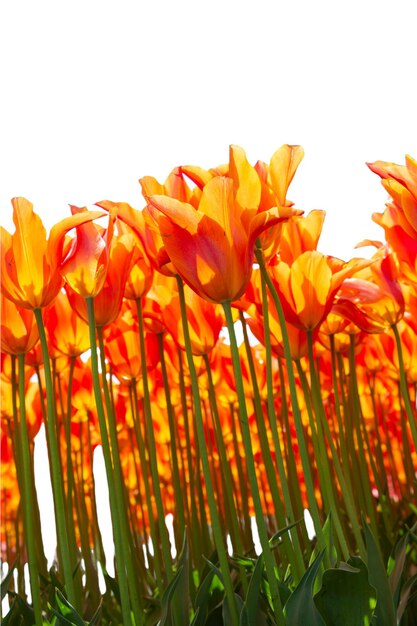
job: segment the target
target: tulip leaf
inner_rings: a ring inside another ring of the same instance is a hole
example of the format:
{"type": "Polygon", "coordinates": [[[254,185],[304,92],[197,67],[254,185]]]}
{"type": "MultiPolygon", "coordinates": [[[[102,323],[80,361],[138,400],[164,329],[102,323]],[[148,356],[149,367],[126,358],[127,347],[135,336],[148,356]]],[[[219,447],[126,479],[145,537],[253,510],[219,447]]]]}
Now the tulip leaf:
{"type": "Polygon", "coordinates": [[[16,565],[16,561],[15,561],[4,578],[1,582],[0,584],[1,596],[1,601],[3,601],[6,595],[11,581],[12,582],[14,569],[16,565]]]}
{"type": "Polygon", "coordinates": [[[32,607],[19,596],[13,592],[8,594],[13,597],[13,601],[9,611],[2,621],[2,626],[32,626],[35,622],[35,616],[32,607]]]}
{"type": "Polygon", "coordinates": [[[171,609],[172,599],[175,591],[180,582],[184,566],[180,565],[174,577],[170,582],[163,594],[161,601],[161,617],[158,626],[168,626],[172,624],[171,615],[171,609]]]}
{"type": "Polygon", "coordinates": [[[69,626],[67,625],[76,626],[86,626],[86,623],[81,617],[75,609],[69,602],[58,588],[55,591],[55,597],[56,605],[57,609],[50,607],[57,620],[56,622],[57,626],[69,626]]]}
{"type": "Polygon", "coordinates": [[[292,593],[285,605],[284,610],[286,618],[286,626],[299,626],[306,623],[310,626],[327,626],[320,614],[315,604],[313,596],[315,580],[326,550],[324,548],[309,567],[292,593]]]}
{"type": "Polygon", "coordinates": [[[410,530],[408,530],[395,546],[393,555],[389,560],[388,566],[389,576],[389,586],[393,597],[394,607],[398,605],[400,597],[402,578],[404,567],[406,560],[407,549],[411,536],[417,525],[416,523],[410,530]]]}
{"type": "Polygon", "coordinates": [[[397,608],[397,623],[400,624],[403,617],[412,601],[417,597],[417,574],[413,576],[405,582],[401,590],[401,594],[397,608]]]}
{"type": "Polygon", "coordinates": [[[301,519],[289,525],[288,525],[281,529],[276,532],[269,540],[269,542],[271,549],[273,549],[277,547],[281,544],[282,537],[293,528],[299,525],[303,520],[301,519]]]}
{"type": "Polygon", "coordinates": [[[381,552],[368,524],[363,520],[367,553],[367,561],[369,583],[376,589],[377,598],[377,602],[372,621],[372,626],[396,626],[395,609],[387,575],[382,558],[381,552]]]}
{"type": "Polygon", "coordinates": [[[196,595],[195,606],[196,612],[192,621],[191,626],[204,626],[208,613],[208,608],[210,597],[210,588],[212,581],[214,577],[214,572],[210,570],[202,582],[200,586],[196,595]]]}
{"type": "MultiPolygon", "coordinates": [[[[222,606],[222,610],[223,626],[232,626],[233,622],[227,598],[224,598],[222,606]]],[[[236,604],[237,606],[238,613],[240,616],[243,604],[242,598],[238,594],[234,594],[236,604]]]]}
{"type": "Polygon", "coordinates": [[[368,583],[368,571],[364,562],[358,557],[352,557],[348,562],[348,567],[342,567],[335,569],[327,569],[322,576],[322,587],[313,600],[325,620],[326,626],[368,626],[371,622],[372,615],[376,604],[376,590],[368,583]]]}
{"type": "Polygon", "coordinates": [[[262,626],[266,623],[265,619],[259,609],[259,601],[263,568],[263,557],[260,555],[257,562],[249,583],[246,598],[243,605],[240,617],[240,626],[250,626],[255,624],[262,626]]]}

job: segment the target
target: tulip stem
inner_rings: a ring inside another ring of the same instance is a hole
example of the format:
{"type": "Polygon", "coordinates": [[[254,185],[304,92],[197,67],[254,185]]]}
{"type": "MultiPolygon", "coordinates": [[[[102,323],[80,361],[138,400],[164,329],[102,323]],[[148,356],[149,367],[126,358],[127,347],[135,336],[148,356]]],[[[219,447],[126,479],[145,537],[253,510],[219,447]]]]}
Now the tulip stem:
{"type": "Polygon", "coordinates": [[[18,375],[20,419],[19,420],[19,444],[22,463],[22,474],[23,492],[21,496],[23,511],[24,524],[31,592],[36,624],[36,626],[42,626],[43,622],[42,618],[39,579],[38,573],[39,569],[37,564],[35,540],[34,518],[33,514],[34,510],[34,505],[32,487],[30,448],[29,444],[25,405],[25,359],[24,354],[18,354],[18,375]]]}
{"type": "Polygon", "coordinates": [[[412,407],[410,399],[404,365],[404,361],[401,342],[401,338],[399,333],[397,324],[392,325],[396,343],[398,358],[400,381],[400,389],[412,435],[415,449],[417,450],[417,424],[416,415],[412,407]]]}
{"type": "Polygon", "coordinates": [[[156,445],[148,380],[145,341],[145,334],[142,302],[140,298],[136,300],[139,328],[139,338],[142,373],[143,397],[143,405],[146,429],[146,436],[149,443],[148,450],[152,482],[157,513],[157,518],[164,562],[166,570],[167,578],[169,583],[173,577],[172,559],[170,549],[170,544],[168,532],[165,520],[165,515],[161,491],[156,451],[156,445]]]}
{"type": "Polygon", "coordinates": [[[278,579],[276,573],[276,565],[269,542],[265,520],[258,485],[247,410],[240,359],[230,302],[222,302],[225,314],[226,324],[228,330],[232,357],[236,389],[238,400],[242,438],[245,454],[248,477],[251,489],[258,532],[268,580],[270,588],[273,610],[278,626],[284,626],[283,610],[279,593],[278,579]]]}
{"type": "MultiPolygon", "coordinates": [[[[109,493],[109,498],[115,548],[115,555],[121,601],[121,604],[124,626],[130,626],[132,622],[130,610],[129,592],[127,582],[124,556],[128,549],[122,535],[121,530],[118,507],[119,502],[116,493],[114,478],[114,472],[106,420],[101,392],[98,363],[94,306],[94,297],[87,297],[86,302],[88,314],[91,355],[91,368],[95,401],[100,430],[102,447],[109,493]]],[[[139,626],[140,622],[139,620],[136,626],[139,626]]]]}
{"type": "Polygon", "coordinates": [[[262,277],[267,285],[275,305],[281,328],[285,359],[294,421],[304,475],[311,515],[313,520],[315,532],[318,540],[319,548],[323,549],[326,544],[321,524],[319,511],[315,493],[314,485],[309,462],[309,455],[305,439],[300,407],[298,402],[294,370],[292,360],[289,340],[285,317],[279,297],[272,280],[266,269],[262,249],[259,247],[255,247],[255,255],[261,271],[262,277]]]}
{"type": "Polygon", "coordinates": [[[71,561],[68,539],[69,535],[67,525],[63,488],[62,471],[60,460],[56,426],[55,399],[46,334],[41,309],[37,307],[34,312],[38,328],[44,365],[44,370],[47,404],[46,408],[47,412],[46,427],[48,435],[47,439],[49,447],[50,470],[54,501],[55,505],[56,525],[56,529],[59,553],[61,554],[63,572],[66,590],[69,602],[79,609],[77,604],[73,576],[73,569],[71,561]]]}
{"type": "Polygon", "coordinates": [[[177,275],[177,280],[184,337],[185,347],[191,382],[194,405],[195,422],[205,484],[214,538],[220,564],[220,568],[223,575],[223,581],[225,589],[226,598],[229,606],[232,626],[238,626],[239,622],[238,610],[234,593],[228,560],[225,542],[221,528],[210,470],[210,466],[205,438],[204,426],[201,405],[201,401],[196,370],[194,364],[187,318],[186,307],[183,285],[181,278],[177,275]]]}

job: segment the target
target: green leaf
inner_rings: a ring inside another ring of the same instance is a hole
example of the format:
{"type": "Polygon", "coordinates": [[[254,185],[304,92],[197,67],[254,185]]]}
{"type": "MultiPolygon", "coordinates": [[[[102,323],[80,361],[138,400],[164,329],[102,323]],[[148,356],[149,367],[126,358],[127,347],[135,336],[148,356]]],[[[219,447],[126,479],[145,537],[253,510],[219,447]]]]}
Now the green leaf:
{"type": "MultiPolygon", "coordinates": [[[[228,598],[224,598],[222,606],[222,610],[223,626],[232,626],[233,623],[229,606],[227,599],[228,598]]],[[[234,594],[239,616],[241,613],[243,603],[242,599],[237,593],[234,594]]]]}
{"type": "Polygon", "coordinates": [[[416,523],[410,530],[409,529],[397,543],[394,549],[394,553],[392,557],[390,557],[388,565],[389,577],[389,584],[395,608],[399,602],[402,580],[402,577],[405,563],[408,545],[410,541],[411,534],[415,529],[417,525],[416,523]]]}
{"type": "Polygon", "coordinates": [[[284,608],[284,612],[286,617],[286,626],[300,626],[304,624],[311,626],[327,626],[320,614],[314,602],[313,595],[314,585],[316,577],[325,553],[325,549],[323,549],[306,571],[299,583],[289,598],[284,608]]]}
{"type": "Polygon", "coordinates": [[[185,624],[189,623],[189,612],[190,607],[189,600],[190,595],[189,584],[189,550],[186,532],[184,531],[182,546],[178,559],[177,568],[182,570],[173,598],[172,602],[174,606],[174,610],[176,621],[185,624]]]}
{"type": "Polygon", "coordinates": [[[368,581],[376,589],[377,597],[377,603],[372,621],[372,626],[396,626],[395,610],[387,575],[380,551],[375,539],[368,524],[363,520],[367,553],[368,581]]]}
{"type": "Polygon", "coordinates": [[[203,556],[204,559],[209,567],[214,573],[220,581],[224,588],[224,581],[223,576],[221,572],[217,566],[211,561],[205,557],[203,556]]]}
{"type": "Polygon", "coordinates": [[[15,560],[15,561],[4,578],[1,582],[0,584],[1,596],[1,601],[3,601],[5,597],[9,587],[11,581],[13,577],[13,572],[15,568],[17,560],[15,560]]]}
{"type": "Polygon", "coordinates": [[[314,599],[316,605],[327,626],[369,626],[376,603],[376,590],[368,583],[368,571],[364,562],[358,557],[352,557],[348,562],[349,568],[328,569],[322,575],[322,587],[314,599]]]}
{"type": "Polygon", "coordinates": [[[413,593],[413,588],[417,588],[417,574],[406,581],[401,590],[401,593],[397,609],[397,623],[400,624],[403,617],[407,610],[409,604],[414,597],[416,593],[416,591],[413,593]]]}
{"type": "Polygon", "coordinates": [[[269,542],[271,549],[273,549],[277,547],[281,544],[281,540],[283,536],[293,528],[299,525],[299,524],[304,521],[301,519],[277,531],[269,540],[269,542]]]}
{"type": "Polygon", "coordinates": [[[97,609],[93,615],[90,621],[88,622],[89,626],[95,626],[100,623],[100,620],[102,616],[102,608],[103,602],[102,599],[97,609]]]}
{"type": "Polygon", "coordinates": [[[235,554],[234,555],[230,557],[231,561],[237,565],[245,568],[245,570],[249,571],[253,571],[256,565],[257,561],[257,559],[252,558],[235,554]]]}
{"type": "Polygon", "coordinates": [[[190,626],[202,626],[205,624],[208,613],[208,607],[210,599],[210,588],[214,577],[214,573],[211,569],[205,577],[202,582],[200,586],[196,595],[195,603],[194,607],[196,612],[190,626]]]}
{"type": "Polygon", "coordinates": [[[9,596],[14,598],[9,611],[2,621],[2,626],[33,626],[35,623],[35,618],[34,611],[29,604],[14,592],[9,592],[9,596]]]}
{"type": "Polygon", "coordinates": [[[255,624],[262,626],[267,623],[259,608],[259,603],[261,584],[263,569],[263,558],[261,553],[258,559],[253,573],[250,580],[248,587],[246,598],[244,602],[240,616],[240,626],[251,626],[255,624]]]}
{"type": "Polygon", "coordinates": [[[161,601],[161,617],[158,626],[167,626],[171,624],[171,608],[172,598],[174,594],[175,590],[180,582],[183,569],[183,564],[178,569],[174,577],[170,582],[163,594],[161,601]]]}
{"type": "Polygon", "coordinates": [[[74,626],[83,626],[87,625],[75,609],[64,596],[59,589],[55,589],[55,597],[57,610],[51,606],[53,612],[56,616],[59,624],[67,625],[70,624],[74,626]]]}

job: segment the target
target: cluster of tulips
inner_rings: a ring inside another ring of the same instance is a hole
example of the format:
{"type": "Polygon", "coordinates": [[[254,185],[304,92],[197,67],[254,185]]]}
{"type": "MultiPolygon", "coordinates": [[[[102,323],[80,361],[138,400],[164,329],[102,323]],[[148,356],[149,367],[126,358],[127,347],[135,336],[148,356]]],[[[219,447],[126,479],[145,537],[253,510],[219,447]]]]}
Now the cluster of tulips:
{"type": "Polygon", "coordinates": [[[305,215],[286,196],[303,154],[301,147],[284,145],[266,162],[249,163],[242,148],[230,146],[229,163],[207,170],[194,166],[176,167],[162,184],[149,175],[140,180],[145,206],[140,211],[123,202],[102,201],[92,210],[71,206],[71,215],[55,225],[48,234],[28,199],[12,199],[15,233],[1,229],[1,507],[1,559],[9,566],[10,615],[30,613],[29,624],[62,623],[92,623],[136,625],[169,624],[326,624],[334,622],[294,622],[294,591],[305,578],[313,561],[326,570],[352,558],[368,560],[370,545],[386,560],[402,528],[411,528],[415,514],[417,443],[416,404],[417,372],[417,163],[408,157],[404,166],[379,161],[368,166],[379,176],[391,199],[383,212],[372,217],[385,231],[385,242],[367,241],[360,244],[376,248],[372,257],[343,261],[317,251],[325,214],[318,209],[305,215]],[[56,561],[50,570],[44,554],[34,471],[34,439],[44,424],[54,502],[57,542],[56,561]],[[108,575],[97,510],[93,460],[96,446],[103,446],[114,542],[115,577],[108,575]],[[255,521],[262,556],[256,558],[253,530],[255,521]],[[314,525],[314,539],[304,523],[307,509],[314,525]],[[99,612],[94,614],[103,595],[98,580],[103,572],[106,588],[99,612]],[[172,514],[173,538],[169,533],[165,518],[172,514]],[[216,601],[214,579],[221,592],[216,601]]]}

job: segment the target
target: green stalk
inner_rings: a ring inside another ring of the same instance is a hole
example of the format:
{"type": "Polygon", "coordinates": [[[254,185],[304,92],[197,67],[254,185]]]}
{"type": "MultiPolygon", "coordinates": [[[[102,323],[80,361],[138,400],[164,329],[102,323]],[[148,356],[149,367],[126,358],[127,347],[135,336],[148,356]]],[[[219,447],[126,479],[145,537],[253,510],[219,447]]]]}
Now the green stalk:
{"type": "MultiPolygon", "coordinates": [[[[281,416],[282,422],[281,431],[284,442],[285,459],[289,484],[288,489],[292,507],[289,511],[294,510],[294,520],[303,518],[304,514],[304,508],[302,500],[302,496],[299,486],[299,481],[291,434],[291,428],[289,418],[288,405],[286,391],[286,383],[284,373],[284,369],[281,358],[278,358],[279,379],[281,406],[281,416]]],[[[302,538],[304,551],[310,548],[310,544],[305,523],[297,528],[302,538]]],[[[305,554],[306,557],[308,561],[308,555],[305,554]]]]}
{"type": "Polygon", "coordinates": [[[356,370],[355,347],[355,338],[352,334],[350,338],[349,363],[350,383],[350,397],[352,405],[352,412],[354,428],[356,432],[357,439],[358,463],[360,474],[360,479],[365,501],[365,509],[364,513],[369,516],[372,530],[376,538],[378,537],[378,525],[376,520],[375,507],[375,502],[372,495],[368,469],[364,452],[363,437],[361,425],[361,415],[362,411],[360,402],[356,370]]]}
{"type": "Polygon", "coordinates": [[[396,344],[398,357],[400,381],[400,386],[402,398],[413,438],[414,447],[417,449],[417,417],[415,412],[412,407],[407,382],[402,351],[401,338],[398,329],[397,324],[395,324],[391,327],[394,333],[396,344]]]}
{"type": "Polygon", "coordinates": [[[309,456],[304,435],[304,430],[297,396],[295,378],[288,335],[284,313],[277,292],[265,266],[262,249],[257,247],[255,253],[262,275],[262,279],[266,282],[277,312],[281,328],[285,359],[294,421],[304,475],[311,515],[313,520],[316,535],[320,549],[324,548],[326,544],[322,528],[319,511],[315,494],[314,485],[309,462],[309,456]]]}
{"type": "MultiPolygon", "coordinates": [[[[193,468],[192,447],[191,443],[190,426],[189,413],[187,402],[183,358],[182,352],[178,347],[179,375],[179,381],[181,404],[181,408],[184,421],[184,430],[186,441],[185,451],[186,457],[186,463],[184,463],[184,479],[186,482],[186,471],[188,471],[189,485],[185,495],[192,538],[191,547],[191,553],[193,557],[193,562],[197,572],[200,572],[203,566],[202,548],[209,545],[209,541],[206,541],[204,528],[205,514],[200,523],[197,507],[196,499],[193,495],[197,489],[194,478],[193,468]]],[[[198,452],[198,442],[196,442],[195,451],[197,458],[198,452]]],[[[196,461],[195,466],[200,468],[198,457],[198,464],[196,461]]]]}
{"type": "Polygon", "coordinates": [[[278,626],[284,626],[284,621],[283,610],[280,599],[278,581],[276,574],[275,561],[269,542],[260,496],[257,478],[247,411],[243,382],[240,359],[233,321],[233,317],[230,302],[222,302],[225,314],[226,324],[228,330],[235,378],[236,391],[237,395],[240,414],[240,423],[243,443],[245,452],[248,475],[254,505],[256,521],[266,569],[267,577],[270,587],[272,604],[274,613],[278,626]]]}
{"type": "MultiPolygon", "coordinates": [[[[295,520],[279,438],[275,409],[272,364],[272,353],[270,337],[269,316],[266,285],[262,280],[262,305],[265,341],[266,361],[267,397],[268,416],[274,443],[275,455],[286,511],[285,517],[275,478],[272,460],[262,409],[260,394],[245,320],[242,311],[240,317],[250,372],[254,397],[255,413],[257,417],[258,428],[270,487],[273,498],[277,520],[281,528],[295,520]]],[[[300,580],[305,570],[302,553],[296,528],[290,536],[287,532],[283,537],[283,545],[296,580],[300,580]]]]}
{"type": "Polygon", "coordinates": [[[177,454],[176,439],[175,418],[174,411],[171,400],[171,395],[163,343],[163,333],[158,333],[157,337],[161,369],[165,396],[170,435],[170,453],[171,457],[173,485],[176,504],[176,508],[178,520],[178,524],[175,524],[175,533],[177,548],[179,550],[184,533],[185,525],[185,510],[183,492],[181,485],[177,454]]]}
{"type": "Polygon", "coordinates": [[[142,371],[143,397],[143,403],[147,438],[149,443],[148,450],[150,463],[151,475],[158,518],[158,524],[162,548],[162,552],[168,583],[172,580],[174,573],[173,571],[168,530],[165,521],[165,515],[159,478],[153,420],[148,380],[145,341],[145,332],[143,316],[142,300],[137,298],[136,302],[139,326],[139,334],[140,350],[142,371]]]}
{"type": "Polygon", "coordinates": [[[237,428],[235,422],[235,411],[232,403],[230,403],[229,408],[231,416],[233,441],[234,453],[236,464],[240,488],[240,492],[238,500],[241,505],[240,513],[241,511],[243,529],[245,534],[245,543],[247,551],[253,548],[253,542],[251,524],[251,520],[249,508],[249,493],[247,485],[247,477],[244,471],[239,448],[239,444],[237,434],[237,428]]]}
{"type": "MultiPolygon", "coordinates": [[[[118,509],[119,499],[116,494],[118,490],[115,489],[114,475],[114,471],[109,440],[107,425],[101,392],[98,362],[96,338],[96,330],[94,308],[94,298],[87,297],[86,302],[88,313],[91,356],[91,365],[94,393],[98,418],[109,493],[109,498],[115,548],[115,552],[116,566],[118,574],[122,613],[124,626],[130,626],[132,623],[130,608],[129,593],[125,565],[126,562],[124,557],[128,550],[127,542],[121,531],[121,527],[118,509]]],[[[138,619],[137,626],[141,623],[138,619]]]]}
{"type": "MultiPolygon", "coordinates": [[[[207,373],[209,386],[208,386],[210,406],[213,418],[217,445],[219,453],[222,470],[221,475],[223,479],[224,489],[229,512],[231,529],[232,543],[235,547],[238,554],[243,555],[244,551],[233,493],[233,482],[225,444],[223,438],[220,418],[217,404],[210,363],[206,353],[203,357],[207,373]]],[[[245,596],[247,591],[247,581],[244,568],[239,566],[240,578],[245,596]]]]}
{"type": "Polygon", "coordinates": [[[21,473],[23,491],[21,498],[23,509],[24,524],[31,592],[35,618],[36,626],[42,626],[43,622],[42,618],[41,601],[36,552],[33,513],[34,507],[32,487],[31,464],[29,441],[26,418],[25,401],[25,358],[24,354],[18,354],[18,376],[20,417],[19,424],[19,445],[22,464],[21,473]]]}
{"type": "Polygon", "coordinates": [[[227,552],[224,538],[221,531],[220,522],[216,505],[216,501],[210,471],[210,467],[205,438],[200,395],[196,370],[194,364],[187,318],[186,305],[183,286],[181,278],[177,275],[177,280],[184,337],[187,359],[190,374],[194,406],[195,419],[197,435],[209,508],[213,533],[223,579],[227,601],[229,606],[232,626],[238,626],[239,622],[239,618],[228,561],[227,552]]]}
{"type": "Polygon", "coordinates": [[[155,520],[153,515],[153,511],[151,487],[151,481],[149,478],[148,463],[144,441],[141,430],[141,426],[138,411],[138,399],[135,380],[132,382],[133,404],[132,411],[134,418],[134,429],[136,441],[138,448],[142,474],[144,480],[146,504],[148,511],[150,531],[154,549],[154,556],[153,560],[155,568],[155,573],[159,592],[162,598],[163,590],[163,578],[162,571],[161,556],[157,539],[157,532],[155,520]]]}
{"type": "Polygon", "coordinates": [[[99,343],[99,347],[101,370],[101,379],[107,413],[107,420],[113,464],[113,470],[117,511],[119,518],[123,555],[127,576],[128,587],[130,591],[130,597],[132,609],[137,623],[141,623],[144,618],[142,605],[136,582],[137,576],[133,561],[133,551],[131,545],[131,535],[127,513],[127,505],[126,490],[121,467],[119,447],[117,434],[116,417],[107,379],[103,332],[103,328],[98,326],[97,333],[99,343]]]}
{"type": "Polygon", "coordinates": [[[59,445],[56,434],[57,423],[50,361],[46,334],[42,316],[42,312],[40,308],[35,308],[34,312],[37,324],[41,345],[43,359],[47,402],[47,417],[46,421],[47,439],[49,447],[50,471],[55,508],[58,549],[61,556],[65,587],[69,602],[79,609],[81,608],[77,605],[73,577],[73,570],[68,541],[68,531],[63,490],[62,470],[60,462],[59,445]]]}

